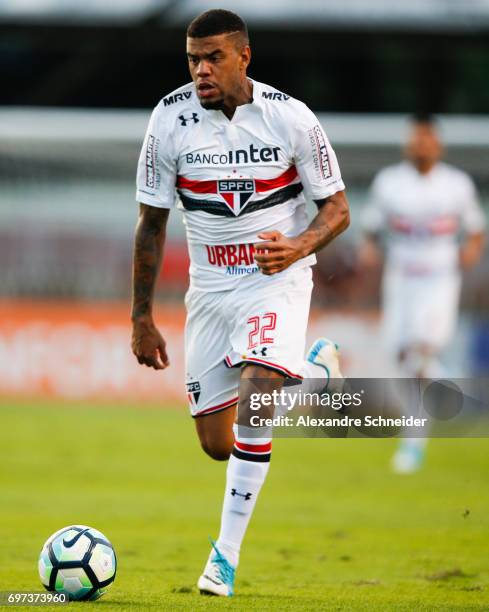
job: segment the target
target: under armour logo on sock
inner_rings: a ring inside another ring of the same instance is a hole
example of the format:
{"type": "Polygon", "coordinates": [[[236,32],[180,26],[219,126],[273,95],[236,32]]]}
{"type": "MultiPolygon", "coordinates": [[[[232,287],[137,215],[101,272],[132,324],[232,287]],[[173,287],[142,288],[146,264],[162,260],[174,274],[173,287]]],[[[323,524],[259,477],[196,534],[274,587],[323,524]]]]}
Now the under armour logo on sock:
{"type": "Polygon", "coordinates": [[[262,356],[266,356],[267,348],[268,347],[263,347],[260,351],[256,351],[256,349],[255,348],[252,352],[254,355],[258,355],[260,352],[262,356]]]}
{"type": "Polygon", "coordinates": [[[183,114],[178,117],[180,119],[182,127],[183,126],[187,126],[188,121],[192,121],[195,123],[199,122],[198,114],[194,112],[193,112],[191,117],[186,118],[183,114]]]}
{"type": "Polygon", "coordinates": [[[245,493],[247,494],[240,493],[234,488],[232,488],[231,490],[231,494],[234,498],[234,496],[238,496],[243,497],[245,501],[250,500],[252,496],[252,494],[251,492],[245,493]]]}

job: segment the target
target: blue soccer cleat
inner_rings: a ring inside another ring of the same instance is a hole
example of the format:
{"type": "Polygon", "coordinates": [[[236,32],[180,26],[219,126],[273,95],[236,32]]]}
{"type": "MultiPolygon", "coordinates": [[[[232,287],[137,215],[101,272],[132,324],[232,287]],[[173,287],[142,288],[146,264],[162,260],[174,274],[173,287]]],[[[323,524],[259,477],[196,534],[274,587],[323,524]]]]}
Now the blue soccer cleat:
{"type": "Polygon", "coordinates": [[[344,384],[344,378],[340,370],[339,359],[339,348],[337,344],[326,338],[318,338],[313,343],[306,356],[306,360],[313,364],[321,367],[326,370],[328,379],[324,391],[331,392],[342,392],[344,384]]]}
{"type": "Polygon", "coordinates": [[[211,538],[211,543],[214,551],[209,558],[203,573],[200,577],[197,584],[198,588],[202,594],[229,597],[234,594],[235,569],[222,554],[217,547],[215,542],[211,538]]]}
{"type": "Polygon", "coordinates": [[[403,440],[402,440],[397,450],[392,459],[391,467],[395,474],[412,474],[418,472],[423,466],[425,458],[425,447],[426,441],[423,439],[408,438],[403,440]]]}

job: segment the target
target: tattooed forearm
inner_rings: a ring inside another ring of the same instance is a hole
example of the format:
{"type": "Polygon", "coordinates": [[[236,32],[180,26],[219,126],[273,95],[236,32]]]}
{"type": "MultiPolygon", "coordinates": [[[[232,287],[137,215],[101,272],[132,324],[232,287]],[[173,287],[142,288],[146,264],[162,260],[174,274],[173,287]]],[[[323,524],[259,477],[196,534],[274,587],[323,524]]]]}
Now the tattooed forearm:
{"type": "Polygon", "coordinates": [[[141,204],[139,218],[136,228],[134,245],[133,268],[132,321],[147,316],[151,317],[153,297],[157,278],[161,264],[166,231],[166,226],[169,213],[168,209],[161,209],[141,204]]]}
{"type": "Polygon", "coordinates": [[[349,224],[349,208],[347,199],[343,191],[337,193],[321,202],[316,202],[319,208],[319,211],[308,227],[299,237],[303,240],[305,256],[320,250],[348,228],[349,224]]]}

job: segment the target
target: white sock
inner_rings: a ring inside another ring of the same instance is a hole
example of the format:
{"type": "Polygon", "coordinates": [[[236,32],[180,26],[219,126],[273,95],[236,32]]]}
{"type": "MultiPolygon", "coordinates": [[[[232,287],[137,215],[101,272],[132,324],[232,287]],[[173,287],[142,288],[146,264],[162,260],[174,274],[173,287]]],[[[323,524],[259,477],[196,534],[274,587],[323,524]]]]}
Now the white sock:
{"type": "MultiPolygon", "coordinates": [[[[238,435],[238,429],[236,424],[233,428],[236,439],[234,450],[228,462],[225,494],[222,512],[220,533],[216,543],[217,547],[235,568],[238,564],[241,545],[254,509],[258,495],[264,482],[269,469],[271,449],[271,438],[267,437],[244,438],[238,435]]],[[[305,360],[301,372],[303,380],[295,385],[287,386],[285,390],[292,394],[299,392],[306,393],[320,393],[324,388],[328,379],[328,373],[324,368],[305,360]]],[[[275,414],[287,413],[287,406],[281,405],[276,408],[275,414]]],[[[269,435],[269,430],[263,430],[263,436],[269,435]]],[[[209,559],[214,554],[212,550],[209,559]]],[[[247,429],[242,427],[243,433],[247,429]]]]}
{"type": "Polygon", "coordinates": [[[236,439],[234,450],[228,462],[226,484],[219,537],[216,543],[217,547],[234,567],[238,566],[240,549],[259,493],[267,475],[270,463],[271,447],[271,438],[244,438],[240,437],[236,439]]]}

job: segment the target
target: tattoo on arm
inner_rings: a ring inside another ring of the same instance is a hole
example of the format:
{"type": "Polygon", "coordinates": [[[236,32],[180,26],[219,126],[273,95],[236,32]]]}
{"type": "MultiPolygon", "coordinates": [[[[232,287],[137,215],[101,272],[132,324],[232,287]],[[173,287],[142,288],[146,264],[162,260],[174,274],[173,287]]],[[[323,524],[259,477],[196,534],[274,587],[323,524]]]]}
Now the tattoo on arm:
{"type": "Polygon", "coordinates": [[[312,234],[314,238],[313,241],[316,246],[314,252],[324,247],[335,238],[335,234],[329,225],[328,220],[320,211],[310,224],[308,229],[312,234]]]}
{"type": "Polygon", "coordinates": [[[333,240],[347,228],[349,224],[349,209],[347,200],[343,192],[340,192],[321,201],[316,201],[319,210],[316,216],[312,221],[307,229],[304,233],[308,235],[310,246],[310,253],[319,251],[333,240]]]}
{"type": "Polygon", "coordinates": [[[133,281],[132,312],[131,316],[133,320],[143,316],[152,316],[152,304],[157,277],[160,269],[166,232],[166,226],[169,213],[169,209],[161,209],[141,204],[140,209],[140,214],[135,233],[133,263],[133,281]]]}

